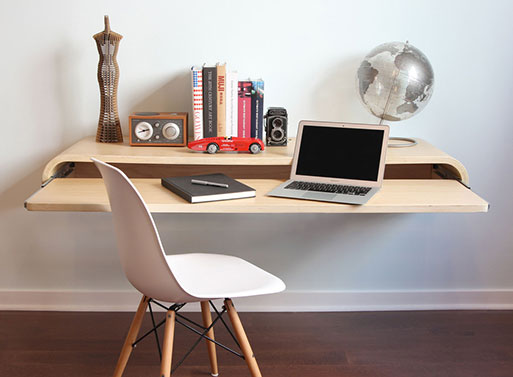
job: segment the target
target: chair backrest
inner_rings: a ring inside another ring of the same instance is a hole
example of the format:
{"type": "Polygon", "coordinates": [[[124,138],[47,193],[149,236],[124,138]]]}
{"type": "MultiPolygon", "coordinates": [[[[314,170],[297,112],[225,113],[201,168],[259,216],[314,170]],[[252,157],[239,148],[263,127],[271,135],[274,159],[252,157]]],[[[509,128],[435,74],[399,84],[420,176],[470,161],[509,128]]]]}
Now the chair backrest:
{"type": "Polygon", "coordinates": [[[113,216],[119,254],[125,275],[134,287],[143,294],[154,299],[172,302],[181,302],[190,301],[191,297],[180,287],[173,275],[171,269],[166,260],[165,255],[158,232],[153,219],[142,197],[135,187],[125,174],[117,168],[101,161],[91,158],[102,175],[107,191],[113,216]]]}

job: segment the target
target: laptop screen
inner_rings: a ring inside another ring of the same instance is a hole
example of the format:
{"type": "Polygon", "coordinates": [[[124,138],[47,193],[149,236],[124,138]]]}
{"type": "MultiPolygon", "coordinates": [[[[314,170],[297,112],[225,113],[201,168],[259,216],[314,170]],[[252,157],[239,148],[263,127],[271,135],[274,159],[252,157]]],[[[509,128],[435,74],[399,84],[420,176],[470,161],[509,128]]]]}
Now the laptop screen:
{"type": "Polygon", "coordinates": [[[304,125],[298,157],[296,175],[371,181],[377,181],[380,163],[384,134],[383,130],[364,129],[344,127],[329,127],[304,125]]]}

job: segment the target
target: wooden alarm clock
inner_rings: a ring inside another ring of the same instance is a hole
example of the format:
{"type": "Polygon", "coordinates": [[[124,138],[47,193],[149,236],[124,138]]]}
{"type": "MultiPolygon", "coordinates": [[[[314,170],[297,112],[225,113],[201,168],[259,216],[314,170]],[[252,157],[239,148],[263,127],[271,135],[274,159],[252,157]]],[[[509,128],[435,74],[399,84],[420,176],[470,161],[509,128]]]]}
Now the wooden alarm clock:
{"type": "Polygon", "coordinates": [[[184,112],[136,112],[129,115],[129,130],[130,140],[129,142],[131,146],[186,146],[187,142],[187,123],[188,113],[184,112]]]}

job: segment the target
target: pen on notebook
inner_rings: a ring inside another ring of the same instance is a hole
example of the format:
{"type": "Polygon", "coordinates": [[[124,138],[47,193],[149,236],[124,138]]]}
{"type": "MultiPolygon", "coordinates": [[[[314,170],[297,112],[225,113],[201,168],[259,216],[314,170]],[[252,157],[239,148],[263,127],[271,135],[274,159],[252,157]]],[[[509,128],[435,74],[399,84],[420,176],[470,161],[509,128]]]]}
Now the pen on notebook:
{"type": "Polygon", "coordinates": [[[191,183],[194,184],[209,186],[213,186],[218,187],[228,188],[229,186],[228,184],[213,182],[201,180],[191,179],[191,183]]]}

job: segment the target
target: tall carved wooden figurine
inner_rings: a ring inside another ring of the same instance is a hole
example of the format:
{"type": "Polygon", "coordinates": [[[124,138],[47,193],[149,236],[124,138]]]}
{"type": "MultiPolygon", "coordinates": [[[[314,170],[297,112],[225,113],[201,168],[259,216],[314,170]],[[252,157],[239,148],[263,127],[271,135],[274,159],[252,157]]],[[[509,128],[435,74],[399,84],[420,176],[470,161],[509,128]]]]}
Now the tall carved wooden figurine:
{"type": "Polygon", "coordinates": [[[117,104],[117,93],[119,78],[119,67],[116,58],[120,41],[123,36],[110,30],[109,17],[105,15],[104,19],[105,25],[105,29],[93,36],[96,42],[100,58],[98,66],[98,80],[100,89],[101,101],[101,106],[97,132],[96,137],[97,142],[111,143],[122,142],[123,140],[120,123],[117,104]]]}

